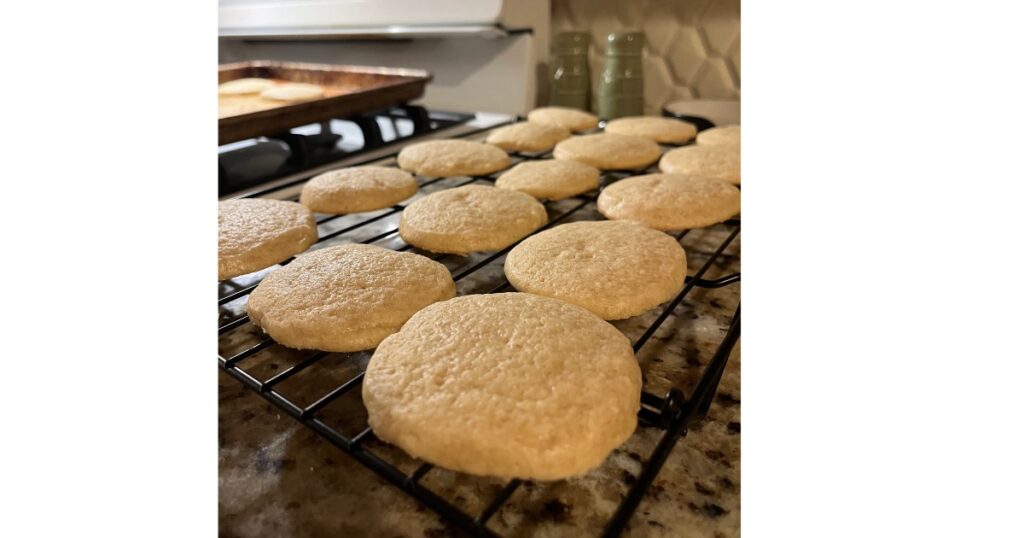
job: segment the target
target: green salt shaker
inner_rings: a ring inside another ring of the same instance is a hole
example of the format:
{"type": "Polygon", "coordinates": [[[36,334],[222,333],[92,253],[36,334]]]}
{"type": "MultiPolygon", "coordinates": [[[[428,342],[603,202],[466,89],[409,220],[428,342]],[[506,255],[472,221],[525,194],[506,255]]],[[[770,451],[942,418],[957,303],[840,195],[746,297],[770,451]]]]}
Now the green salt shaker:
{"type": "Polygon", "coordinates": [[[551,78],[551,92],[550,101],[551,105],[587,110],[589,106],[589,92],[590,80],[588,60],[589,34],[581,32],[565,32],[556,35],[552,43],[551,78]]]}
{"type": "Polygon", "coordinates": [[[646,36],[641,32],[618,32],[610,34],[607,39],[607,60],[600,82],[598,96],[598,116],[602,119],[609,119],[626,116],[642,115],[644,107],[642,54],[646,36]]]}

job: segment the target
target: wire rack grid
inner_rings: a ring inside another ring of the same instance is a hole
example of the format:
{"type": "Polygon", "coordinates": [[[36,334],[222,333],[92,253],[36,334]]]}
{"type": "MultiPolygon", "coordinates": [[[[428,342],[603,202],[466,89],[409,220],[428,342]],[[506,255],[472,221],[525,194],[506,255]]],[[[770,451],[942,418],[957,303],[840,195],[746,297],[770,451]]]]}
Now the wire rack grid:
{"type": "MultiPolygon", "coordinates": [[[[468,535],[484,537],[499,536],[487,524],[524,482],[517,479],[509,480],[479,512],[469,513],[422,484],[424,478],[435,467],[422,462],[407,472],[367,445],[374,433],[368,424],[347,434],[321,416],[325,409],[347,394],[356,394],[363,377],[362,369],[305,404],[279,390],[279,386],[334,354],[316,351],[294,359],[291,365],[271,375],[260,375],[246,368],[247,361],[281,347],[267,336],[255,337],[255,330],[240,345],[224,341],[243,327],[252,327],[243,311],[244,301],[266,273],[267,269],[239,281],[222,281],[219,294],[221,351],[217,360],[221,369],[344,452],[439,515],[468,535]],[[256,337],[257,343],[244,342],[256,337]]],[[[705,417],[740,331],[740,312],[737,304],[726,331],[688,397],[677,387],[660,396],[643,387],[639,419],[642,425],[661,429],[662,434],[600,534],[603,538],[622,535],[629,521],[677,442],[685,435],[689,426],[705,417]]],[[[321,233],[313,249],[346,242],[375,243],[403,252],[414,248],[399,238],[397,225],[371,235],[359,233],[377,223],[395,219],[406,206],[401,204],[368,214],[321,216],[316,220],[321,233]]],[[[499,251],[467,257],[421,252],[435,260],[447,262],[461,294],[514,291],[500,272],[501,259],[519,242],[499,251]],[[461,285],[486,268],[502,283],[492,287],[467,289],[461,285]]],[[[740,220],[733,219],[721,224],[729,230],[704,263],[686,279],[684,287],[673,299],[660,307],[660,313],[633,343],[634,352],[639,352],[694,288],[715,289],[740,283],[739,272],[712,279],[704,277],[740,233],[740,220]]],[[[546,202],[550,220],[535,234],[566,221],[597,200],[593,192],[557,202],[546,202]]],[[[499,173],[461,178],[417,178],[422,192],[471,184],[493,184],[499,173]]],[[[601,177],[601,188],[624,178],[656,171],[652,168],[634,171],[605,171],[601,177]]],[[[512,163],[551,158],[550,152],[532,154],[512,153],[512,163]]],[[[248,196],[266,196],[304,182],[306,178],[287,185],[280,185],[248,196]]],[[[394,156],[372,163],[396,166],[394,156]]],[[[672,235],[680,242],[690,231],[684,231],[672,235]]],[[[479,137],[483,130],[466,133],[462,137],[479,137]]],[[[278,265],[287,265],[294,257],[278,265]]]]}

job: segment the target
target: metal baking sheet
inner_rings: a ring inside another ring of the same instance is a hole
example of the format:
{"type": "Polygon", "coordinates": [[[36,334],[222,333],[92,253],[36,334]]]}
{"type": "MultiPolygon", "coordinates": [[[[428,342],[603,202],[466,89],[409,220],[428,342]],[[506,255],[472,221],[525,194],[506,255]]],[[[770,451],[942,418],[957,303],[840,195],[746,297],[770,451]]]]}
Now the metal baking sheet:
{"type": "Polygon", "coordinates": [[[296,103],[260,103],[255,106],[256,110],[224,115],[224,98],[220,100],[221,114],[219,121],[219,145],[260,136],[271,136],[299,126],[358,114],[370,110],[402,104],[422,97],[426,84],[433,78],[430,73],[422,70],[394,68],[267,61],[252,61],[219,65],[219,83],[251,77],[316,84],[324,88],[324,97],[296,103]]]}

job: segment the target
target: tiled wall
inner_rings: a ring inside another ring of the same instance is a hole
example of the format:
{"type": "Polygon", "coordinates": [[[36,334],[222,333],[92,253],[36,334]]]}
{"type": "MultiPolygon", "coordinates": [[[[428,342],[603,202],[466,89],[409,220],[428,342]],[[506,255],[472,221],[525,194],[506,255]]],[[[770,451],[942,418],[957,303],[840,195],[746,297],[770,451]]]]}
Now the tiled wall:
{"type": "Polygon", "coordinates": [[[647,42],[644,57],[645,108],[647,114],[658,114],[664,103],[675,100],[700,98],[719,99],[740,99],[740,0],[552,0],[552,34],[563,31],[588,31],[591,35],[590,65],[593,91],[597,91],[597,83],[604,65],[605,40],[610,31],[639,30],[646,34],[647,42]]]}

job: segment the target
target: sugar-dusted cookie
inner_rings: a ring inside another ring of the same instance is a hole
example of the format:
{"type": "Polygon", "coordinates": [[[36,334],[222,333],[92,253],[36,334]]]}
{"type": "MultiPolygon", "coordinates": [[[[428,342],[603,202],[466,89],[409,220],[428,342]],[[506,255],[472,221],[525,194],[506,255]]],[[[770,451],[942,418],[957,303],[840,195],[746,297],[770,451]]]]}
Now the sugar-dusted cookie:
{"type": "Polygon", "coordinates": [[[702,227],[725,221],[740,212],[740,192],[735,186],[717,179],[679,174],[650,174],[621,180],[605,188],[599,196],[597,206],[600,213],[609,219],[630,220],[636,221],[658,230],[679,230],[702,227]]]}
{"type": "Polygon", "coordinates": [[[371,349],[387,336],[396,332],[417,311],[435,302],[448,299],[455,295],[455,285],[449,271],[441,264],[421,255],[361,244],[350,244],[320,249],[297,257],[295,261],[269,274],[252,293],[247,306],[250,319],[279,343],[292,348],[344,352],[371,349]]]}
{"type": "Polygon", "coordinates": [[[638,169],[644,168],[658,160],[661,154],[660,146],[651,139],[635,136],[610,133],[601,133],[573,137],[558,143],[555,147],[553,155],[556,159],[578,161],[603,170],[638,169]]]}
{"type": "Polygon", "coordinates": [[[414,195],[418,189],[418,185],[414,177],[407,172],[392,167],[374,166],[360,166],[329,171],[314,177],[303,186],[299,202],[313,211],[328,214],[343,214],[370,211],[392,206],[414,195]]]}
{"type": "Polygon", "coordinates": [[[600,183],[600,170],[577,161],[561,160],[540,160],[538,161],[525,161],[499,176],[495,184],[497,188],[516,190],[530,195],[540,200],[559,200],[587,192],[598,188],[600,183]]]}
{"type": "Polygon", "coordinates": [[[634,222],[624,221],[582,221],[557,226],[528,238],[511,250],[505,260],[504,271],[510,283],[519,291],[555,298],[581,306],[608,320],[625,319],[642,313],[674,297],[682,288],[686,274],[686,255],[678,242],[669,235],[634,222]]]}
{"type": "Polygon", "coordinates": [[[317,240],[317,228],[311,212],[306,207],[294,202],[265,199],[239,199],[220,202],[218,208],[218,279],[223,280],[269,267],[305,250],[317,240]]]}
{"type": "Polygon", "coordinates": [[[480,185],[469,185],[436,192],[411,203],[402,213],[399,230],[403,240],[412,245],[429,251],[462,254],[478,251],[499,250],[521,239],[547,222],[547,214],[543,205],[532,197],[521,192],[480,185]]]}
{"type": "Polygon", "coordinates": [[[443,467],[472,474],[524,479],[555,480],[584,473],[601,464],[612,450],[626,440],[636,428],[642,376],[628,339],[610,324],[583,308],[553,299],[521,293],[464,296],[432,305],[413,316],[399,332],[382,341],[369,362],[361,389],[369,423],[378,439],[397,445],[411,455],[443,467]]]}

